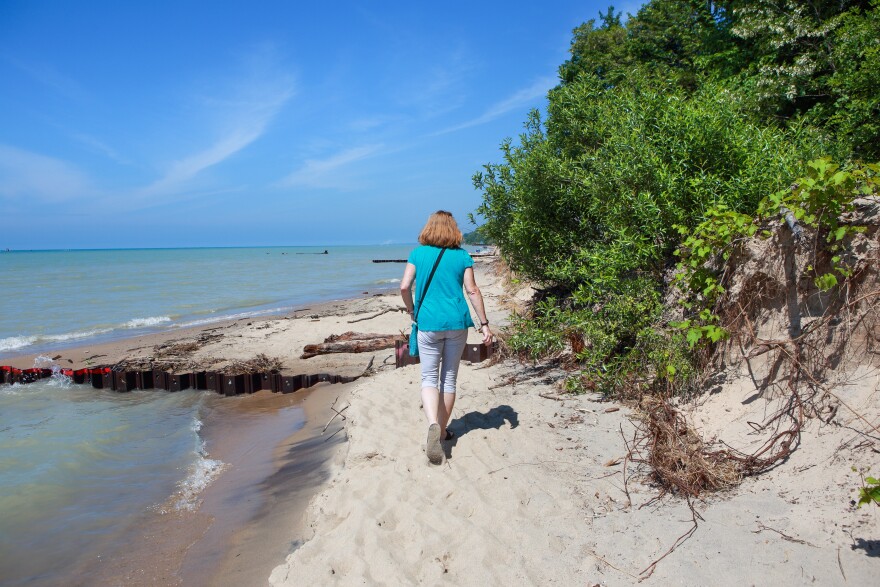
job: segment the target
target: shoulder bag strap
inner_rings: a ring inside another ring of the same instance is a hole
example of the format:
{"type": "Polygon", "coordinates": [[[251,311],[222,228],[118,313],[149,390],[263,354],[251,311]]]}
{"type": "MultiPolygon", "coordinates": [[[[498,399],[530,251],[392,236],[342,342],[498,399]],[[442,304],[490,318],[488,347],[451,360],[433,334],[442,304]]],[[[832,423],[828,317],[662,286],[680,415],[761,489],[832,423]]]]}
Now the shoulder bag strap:
{"type": "Polygon", "coordinates": [[[445,252],[446,248],[442,248],[434,264],[430,274],[425,284],[424,289],[421,294],[419,298],[418,305],[415,309],[415,313],[413,319],[414,322],[417,322],[417,316],[419,311],[435,272],[439,264],[440,260],[445,252]]]}

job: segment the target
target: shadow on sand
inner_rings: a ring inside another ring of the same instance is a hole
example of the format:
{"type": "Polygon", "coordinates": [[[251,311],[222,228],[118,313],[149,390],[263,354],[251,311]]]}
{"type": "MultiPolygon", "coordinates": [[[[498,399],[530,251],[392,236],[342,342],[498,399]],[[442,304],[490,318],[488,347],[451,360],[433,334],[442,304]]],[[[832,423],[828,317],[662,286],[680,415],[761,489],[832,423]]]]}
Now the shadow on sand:
{"type": "Polygon", "coordinates": [[[458,437],[463,436],[474,430],[500,429],[506,422],[509,423],[511,429],[516,428],[519,424],[517,412],[511,407],[507,405],[503,405],[492,408],[486,413],[474,411],[467,413],[460,417],[453,420],[449,423],[448,428],[458,437]]]}
{"type": "Polygon", "coordinates": [[[860,538],[856,538],[855,541],[851,547],[852,550],[862,550],[870,557],[880,557],[880,540],[867,540],[860,538]]]}

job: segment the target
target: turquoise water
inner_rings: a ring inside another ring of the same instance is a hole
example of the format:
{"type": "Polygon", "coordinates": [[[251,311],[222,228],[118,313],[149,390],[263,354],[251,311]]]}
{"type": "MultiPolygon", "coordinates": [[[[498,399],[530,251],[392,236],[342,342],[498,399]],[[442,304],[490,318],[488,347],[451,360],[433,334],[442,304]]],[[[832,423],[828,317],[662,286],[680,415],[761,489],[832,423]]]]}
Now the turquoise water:
{"type": "Polygon", "coordinates": [[[207,323],[229,318],[285,313],[306,303],[357,296],[363,291],[394,287],[404,270],[401,263],[371,263],[372,259],[405,259],[415,245],[381,245],[377,246],[166,249],[20,252],[0,253],[0,357],[36,352],[112,338],[133,336],[146,332],[207,323]]]}
{"type": "Polygon", "coordinates": [[[192,509],[197,503],[199,492],[222,470],[222,464],[207,457],[198,432],[200,426],[199,411],[208,394],[191,391],[176,393],[141,391],[123,394],[70,383],[69,379],[61,376],[25,385],[0,385],[0,585],[63,584],[64,575],[79,562],[113,550],[113,546],[144,513],[166,509],[192,509]]]}

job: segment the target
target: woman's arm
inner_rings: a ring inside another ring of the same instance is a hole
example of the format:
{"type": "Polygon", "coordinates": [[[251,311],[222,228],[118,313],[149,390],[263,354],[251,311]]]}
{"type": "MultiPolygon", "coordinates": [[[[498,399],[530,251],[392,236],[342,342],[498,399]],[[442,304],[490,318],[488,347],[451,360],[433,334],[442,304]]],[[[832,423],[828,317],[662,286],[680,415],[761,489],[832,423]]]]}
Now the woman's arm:
{"type": "Polygon", "coordinates": [[[492,338],[492,332],[489,326],[487,317],[481,292],[476,283],[473,268],[468,266],[464,273],[464,286],[469,298],[471,305],[477,314],[480,324],[479,330],[482,333],[484,345],[490,345],[492,338]]]}
{"type": "Polygon", "coordinates": [[[412,287],[416,273],[416,268],[412,263],[407,263],[404,274],[401,280],[400,287],[401,295],[407,311],[411,318],[412,316],[414,307],[412,287]]]}

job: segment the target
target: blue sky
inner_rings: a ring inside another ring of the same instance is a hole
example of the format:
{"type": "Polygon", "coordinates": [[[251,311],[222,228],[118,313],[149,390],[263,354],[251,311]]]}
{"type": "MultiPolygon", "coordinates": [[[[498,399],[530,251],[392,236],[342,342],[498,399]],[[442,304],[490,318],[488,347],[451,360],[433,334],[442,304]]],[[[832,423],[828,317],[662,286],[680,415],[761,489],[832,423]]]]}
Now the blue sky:
{"type": "MultiPolygon", "coordinates": [[[[0,248],[19,249],[413,243],[428,213],[440,208],[452,211],[465,231],[473,228],[466,218],[481,202],[470,177],[486,163],[500,161],[499,143],[520,133],[529,109],[546,107],[546,91],[557,83],[557,67],[567,58],[572,29],[605,9],[609,2],[448,2],[442,3],[358,1],[338,2],[165,2],[0,0],[0,248]]],[[[635,12],[640,2],[616,2],[616,10],[635,12]]]]}

